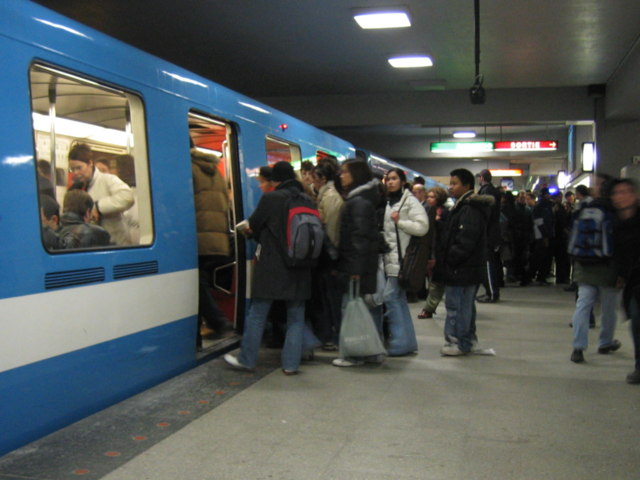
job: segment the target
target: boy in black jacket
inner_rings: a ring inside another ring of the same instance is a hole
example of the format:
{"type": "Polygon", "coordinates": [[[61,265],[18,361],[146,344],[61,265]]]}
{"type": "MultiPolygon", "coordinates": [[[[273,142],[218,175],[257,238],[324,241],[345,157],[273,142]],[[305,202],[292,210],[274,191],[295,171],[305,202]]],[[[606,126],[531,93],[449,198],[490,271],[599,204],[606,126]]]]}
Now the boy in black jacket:
{"type": "Polygon", "coordinates": [[[475,296],[483,277],[487,252],[487,224],[491,215],[491,207],[495,200],[491,195],[483,196],[474,194],[474,175],[466,169],[457,169],[451,172],[450,192],[456,203],[450,212],[439,247],[439,253],[436,263],[436,268],[441,268],[442,277],[446,286],[446,297],[445,302],[447,313],[445,328],[445,338],[448,343],[441,349],[441,355],[452,356],[465,355],[470,353],[477,338],[475,334],[475,296]]]}

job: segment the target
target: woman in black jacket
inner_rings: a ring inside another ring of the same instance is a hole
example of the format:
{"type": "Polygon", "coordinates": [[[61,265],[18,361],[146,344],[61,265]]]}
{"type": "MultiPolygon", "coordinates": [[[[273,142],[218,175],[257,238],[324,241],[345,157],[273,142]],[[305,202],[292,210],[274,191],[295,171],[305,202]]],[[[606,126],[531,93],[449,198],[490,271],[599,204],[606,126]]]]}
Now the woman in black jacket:
{"type": "MultiPolygon", "coordinates": [[[[379,181],[374,179],[368,165],[364,161],[357,159],[349,159],[343,163],[340,176],[345,195],[345,203],[341,215],[340,228],[339,257],[336,268],[339,277],[342,281],[346,296],[350,281],[357,279],[360,283],[360,295],[376,293],[376,278],[378,267],[378,253],[379,247],[376,214],[376,207],[380,199],[378,185],[379,181]]],[[[332,364],[343,367],[359,365],[364,363],[364,359],[348,358],[336,358],[332,364]]],[[[379,331],[381,329],[381,319],[379,315],[373,315],[379,331]]]]}

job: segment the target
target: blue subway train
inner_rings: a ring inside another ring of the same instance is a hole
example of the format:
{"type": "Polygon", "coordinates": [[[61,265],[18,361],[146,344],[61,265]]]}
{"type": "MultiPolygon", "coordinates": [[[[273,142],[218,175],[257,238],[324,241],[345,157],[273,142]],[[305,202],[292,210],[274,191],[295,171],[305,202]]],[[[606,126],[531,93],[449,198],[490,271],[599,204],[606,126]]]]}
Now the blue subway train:
{"type": "Polygon", "coordinates": [[[356,155],[353,145],[253,100],[140,51],[28,1],[0,2],[0,133],[0,417],[0,456],[198,365],[196,346],[198,326],[198,250],[191,157],[191,147],[222,159],[217,166],[229,189],[228,237],[233,255],[217,267],[213,279],[218,303],[240,332],[250,292],[251,268],[255,245],[233,234],[233,226],[251,215],[261,195],[256,178],[260,166],[285,160],[294,163],[330,155],[340,160],[356,155]],[[43,196],[53,197],[61,206],[80,168],[71,164],[68,154],[80,145],[91,150],[95,166],[100,160],[110,178],[118,176],[135,202],[121,215],[131,222],[131,235],[105,247],[54,249],[44,239],[48,219],[43,209],[43,196]]]}

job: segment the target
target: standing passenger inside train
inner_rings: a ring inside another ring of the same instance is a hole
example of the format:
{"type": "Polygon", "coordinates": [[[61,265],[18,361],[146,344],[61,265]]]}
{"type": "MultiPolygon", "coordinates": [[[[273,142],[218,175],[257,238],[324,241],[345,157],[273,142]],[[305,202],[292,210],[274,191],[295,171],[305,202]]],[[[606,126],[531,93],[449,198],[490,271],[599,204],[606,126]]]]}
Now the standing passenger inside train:
{"type": "MultiPolygon", "coordinates": [[[[320,287],[322,299],[323,310],[320,321],[318,336],[324,344],[323,350],[337,350],[338,338],[340,330],[341,317],[342,290],[337,283],[335,274],[332,274],[334,266],[329,258],[325,265],[320,264],[316,273],[320,276],[320,287]]],[[[342,197],[335,188],[336,170],[328,161],[315,167],[313,173],[314,187],[318,193],[317,202],[319,212],[329,240],[335,248],[339,247],[340,233],[340,220],[342,208],[344,203],[342,197]]]]}
{"type": "Polygon", "coordinates": [[[88,144],[78,143],[69,151],[69,168],[73,175],[74,185],[70,188],[86,190],[94,201],[91,218],[109,232],[112,242],[119,246],[132,244],[130,235],[124,219],[123,213],[134,205],[134,199],[132,191],[121,179],[114,175],[102,173],[95,167],[91,148],[88,144]]]}
{"type": "Polygon", "coordinates": [[[90,223],[94,206],[94,201],[88,193],[82,190],[69,190],[65,196],[63,206],[63,214],[61,218],[61,228],[59,235],[64,238],[69,234],[73,234],[79,241],[79,248],[103,247],[110,245],[110,235],[104,228],[90,223]]]}
{"type": "Polygon", "coordinates": [[[240,351],[237,357],[230,354],[224,356],[225,361],[235,369],[252,370],[256,367],[258,354],[266,320],[273,300],[285,300],[287,308],[287,331],[282,356],[282,367],[285,375],[292,375],[297,373],[301,359],[303,348],[311,348],[317,345],[303,345],[305,308],[305,301],[311,297],[311,268],[289,268],[285,262],[281,245],[286,245],[287,219],[287,204],[291,194],[303,194],[303,187],[297,179],[293,167],[288,163],[283,161],[272,165],[272,182],[276,189],[263,195],[250,218],[247,234],[259,240],[259,250],[253,276],[251,305],[245,324],[240,351]]]}
{"type": "Polygon", "coordinates": [[[384,258],[387,281],[384,294],[384,300],[389,327],[388,352],[390,356],[398,356],[416,352],[418,348],[415,330],[409,308],[406,293],[398,283],[398,274],[400,270],[401,262],[400,257],[404,258],[408,246],[412,236],[422,236],[427,234],[429,227],[427,215],[425,209],[413,195],[409,189],[405,189],[406,179],[404,171],[398,167],[389,171],[386,176],[387,196],[388,200],[384,216],[384,237],[391,250],[384,258]]]}
{"type": "Polygon", "coordinates": [[[486,267],[487,245],[487,223],[491,217],[491,210],[495,200],[493,196],[474,195],[474,175],[466,169],[456,169],[451,172],[450,194],[457,201],[450,212],[440,241],[435,268],[440,271],[445,285],[445,303],[447,314],[444,333],[446,344],[441,350],[441,354],[447,356],[465,355],[470,353],[477,338],[475,327],[475,296],[484,278],[484,271],[486,267]]]}
{"type": "Polygon", "coordinates": [[[232,331],[231,323],[217,305],[210,290],[213,286],[213,273],[216,268],[229,263],[230,246],[228,217],[229,203],[229,196],[226,181],[218,169],[220,160],[217,156],[201,152],[194,148],[190,149],[198,247],[199,283],[199,317],[203,318],[206,325],[211,331],[210,335],[223,336],[232,331]]]}
{"type": "MultiPolygon", "coordinates": [[[[349,159],[342,164],[340,178],[345,197],[345,203],[342,210],[340,225],[339,258],[336,265],[342,291],[342,306],[346,307],[349,297],[348,291],[351,280],[359,280],[361,295],[375,294],[377,289],[377,280],[379,245],[378,225],[376,212],[380,197],[379,181],[374,179],[368,164],[360,159],[349,159]]],[[[333,365],[339,367],[348,367],[362,365],[366,361],[380,362],[383,358],[378,356],[361,358],[338,358],[333,360],[333,365]]],[[[382,335],[382,319],[379,307],[370,308],[377,329],[382,335]]]]}

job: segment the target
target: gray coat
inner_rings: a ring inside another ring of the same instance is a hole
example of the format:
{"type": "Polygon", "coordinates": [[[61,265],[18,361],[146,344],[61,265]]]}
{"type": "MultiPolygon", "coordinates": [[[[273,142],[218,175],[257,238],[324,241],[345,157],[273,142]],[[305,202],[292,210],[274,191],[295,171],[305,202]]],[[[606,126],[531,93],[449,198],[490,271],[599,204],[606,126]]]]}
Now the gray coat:
{"type": "Polygon", "coordinates": [[[263,195],[249,220],[249,224],[254,236],[259,242],[258,258],[253,272],[252,297],[277,300],[308,300],[311,296],[311,270],[307,268],[290,268],[285,265],[280,241],[286,237],[287,197],[282,191],[284,189],[304,191],[302,186],[297,180],[288,180],[283,182],[273,191],[263,195]]]}

